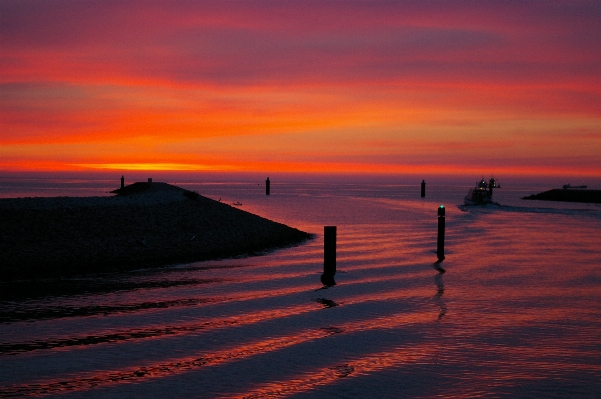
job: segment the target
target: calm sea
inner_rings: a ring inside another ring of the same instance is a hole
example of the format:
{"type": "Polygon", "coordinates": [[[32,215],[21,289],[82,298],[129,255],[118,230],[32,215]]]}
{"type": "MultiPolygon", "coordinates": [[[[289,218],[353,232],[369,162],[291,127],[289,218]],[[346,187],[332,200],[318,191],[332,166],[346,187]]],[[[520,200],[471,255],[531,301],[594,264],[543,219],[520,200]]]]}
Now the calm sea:
{"type": "MultiPolygon", "coordinates": [[[[498,397],[599,397],[601,386],[601,206],[520,200],[524,196],[552,188],[539,183],[502,181],[494,196],[502,206],[464,208],[459,204],[478,176],[456,183],[427,184],[426,198],[419,198],[419,184],[352,182],[272,181],[272,196],[265,196],[262,182],[243,181],[173,182],[225,203],[242,202],[241,209],[314,233],[316,238],[302,245],[249,258],[192,263],[159,270],[145,270],[86,279],[61,280],[37,285],[18,283],[0,285],[0,397],[129,398],[165,397],[182,398],[219,398],[498,397]],[[337,286],[321,289],[324,225],[337,225],[337,286]],[[446,206],[446,258],[441,265],[447,272],[441,275],[436,269],[437,207],[446,206]]],[[[45,179],[16,179],[0,181],[0,196],[103,195],[116,184],[109,180],[45,179]]]]}

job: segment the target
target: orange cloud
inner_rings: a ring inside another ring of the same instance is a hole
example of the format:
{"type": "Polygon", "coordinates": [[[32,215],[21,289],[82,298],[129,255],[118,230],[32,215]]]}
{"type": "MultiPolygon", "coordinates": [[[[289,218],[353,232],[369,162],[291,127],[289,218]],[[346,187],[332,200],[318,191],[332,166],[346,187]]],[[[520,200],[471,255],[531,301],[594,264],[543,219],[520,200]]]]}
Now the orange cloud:
{"type": "Polygon", "coordinates": [[[289,171],[354,171],[358,173],[409,173],[413,170],[471,171],[478,167],[494,167],[512,171],[598,171],[601,123],[601,35],[597,26],[601,10],[594,3],[490,4],[461,1],[431,7],[417,1],[370,4],[348,0],[343,6],[335,3],[209,2],[130,2],[66,3],[49,0],[30,8],[27,1],[6,0],[0,18],[0,161],[4,169],[60,169],[98,167],[253,170],[277,168],[289,171]]]}

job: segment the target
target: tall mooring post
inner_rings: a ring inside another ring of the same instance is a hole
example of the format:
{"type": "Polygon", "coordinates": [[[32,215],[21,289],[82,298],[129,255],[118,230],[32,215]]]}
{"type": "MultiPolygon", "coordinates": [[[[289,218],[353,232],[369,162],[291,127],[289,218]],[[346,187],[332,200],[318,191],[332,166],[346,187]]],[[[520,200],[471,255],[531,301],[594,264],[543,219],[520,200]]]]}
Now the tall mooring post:
{"type": "Polygon", "coordinates": [[[124,187],[124,177],[123,174],[120,180],[121,180],[121,189],[125,188],[124,187]]]}
{"type": "Polygon", "coordinates": [[[324,271],[321,277],[321,282],[326,286],[332,286],[336,284],[334,280],[334,276],[336,272],[336,233],[337,229],[336,226],[324,226],[324,271]]]}
{"type": "Polygon", "coordinates": [[[445,209],[444,205],[440,205],[438,209],[438,228],[437,251],[437,257],[439,262],[445,259],[444,252],[444,246],[445,224],[445,209]]]}
{"type": "Polygon", "coordinates": [[[270,195],[270,181],[269,176],[266,180],[266,195],[270,195]]]}
{"type": "Polygon", "coordinates": [[[421,197],[424,198],[425,196],[425,189],[426,185],[425,180],[422,180],[421,187],[421,197]]]}

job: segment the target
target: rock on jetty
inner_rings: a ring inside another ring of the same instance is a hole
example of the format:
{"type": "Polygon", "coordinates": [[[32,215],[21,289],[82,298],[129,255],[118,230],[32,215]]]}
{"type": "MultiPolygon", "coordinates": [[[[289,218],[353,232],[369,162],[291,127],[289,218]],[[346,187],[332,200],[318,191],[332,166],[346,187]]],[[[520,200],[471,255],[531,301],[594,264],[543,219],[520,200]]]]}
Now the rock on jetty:
{"type": "Polygon", "coordinates": [[[548,191],[522,198],[526,200],[535,200],[558,201],[570,202],[591,203],[601,203],[601,190],[591,190],[569,189],[553,189],[548,191]]]}
{"type": "Polygon", "coordinates": [[[187,263],[197,261],[251,255],[268,250],[300,243],[310,238],[310,234],[232,207],[169,184],[156,183],[135,183],[115,191],[118,195],[111,197],[69,197],[0,199],[0,280],[27,279],[67,276],[187,263]]]}

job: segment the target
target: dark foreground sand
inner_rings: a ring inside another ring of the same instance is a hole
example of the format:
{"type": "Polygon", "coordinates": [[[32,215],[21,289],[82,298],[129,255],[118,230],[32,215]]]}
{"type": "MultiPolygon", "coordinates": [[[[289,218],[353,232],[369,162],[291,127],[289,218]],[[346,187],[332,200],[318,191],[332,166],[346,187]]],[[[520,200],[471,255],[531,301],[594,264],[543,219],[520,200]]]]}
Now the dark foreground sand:
{"type": "Polygon", "coordinates": [[[309,234],[165,183],[137,183],[126,187],[118,196],[77,198],[72,197],[0,199],[0,280],[6,280],[69,276],[150,267],[156,267],[205,260],[257,254],[263,251],[296,244],[311,238],[309,234]]]}

